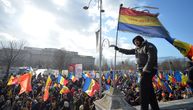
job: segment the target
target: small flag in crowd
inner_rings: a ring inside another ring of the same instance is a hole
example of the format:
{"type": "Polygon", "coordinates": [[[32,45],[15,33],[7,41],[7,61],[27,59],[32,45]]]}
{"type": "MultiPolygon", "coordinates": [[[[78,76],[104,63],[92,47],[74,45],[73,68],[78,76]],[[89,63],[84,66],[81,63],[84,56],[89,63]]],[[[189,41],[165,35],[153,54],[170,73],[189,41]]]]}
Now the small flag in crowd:
{"type": "Polygon", "coordinates": [[[19,94],[22,94],[24,92],[28,92],[32,91],[31,81],[32,75],[31,73],[28,73],[24,74],[20,76],[19,75],[18,83],[21,87],[19,94]]]}
{"type": "Polygon", "coordinates": [[[89,72],[85,72],[87,73],[82,73],[82,76],[85,80],[87,78],[91,78],[91,76],[89,72]]]}
{"type": "Polygon", "coordinates": [[[18,78],[13,76],[11,76],[7,84],[8,85],[13,85],[18,83],[18,78]]]}
{"type": "Polygon", "coordinates": [[[62,86],[64,87],[60,90],[60,94],[66,94],[70,92],[69,88],[66,86],[62,86]]]}
{"type": "Polygon", "coordinates": [[[99,83],[94,80],[95,79],[88,78],[87,77],[83,86],[83,91],[89,95],[91,98],[95,93],[95,92],[99,91],[100,87],[100,85],[98,84],[99,83]]]}
{"type": "Polygon", "coordinates": [[[67,80],[62,76],[59,74],[57,80],[58,83],[62,85],[67,85],[68,81],[69,80],[67,80]]]}
{"type": "Polygon", "coordinates": [[[69,79],[73,80],[71,81],[74,82],[78,79],[71,73],[69,77],[69,79]]]}
{"type": "Polygon", "coordinates": [[[44,91],[43,100],[46,101],[49,97],[49,89],[51,85],[52,81],[51,77],[49,76],[48,76],[45,87],[44,91]]]}

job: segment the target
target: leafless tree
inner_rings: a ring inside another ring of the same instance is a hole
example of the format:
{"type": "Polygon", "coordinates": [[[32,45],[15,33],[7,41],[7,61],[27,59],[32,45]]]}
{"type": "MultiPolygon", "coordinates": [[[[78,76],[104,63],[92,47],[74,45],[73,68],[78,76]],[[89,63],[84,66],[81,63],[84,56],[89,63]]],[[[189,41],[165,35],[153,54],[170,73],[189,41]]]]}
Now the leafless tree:
{"type": "Polygon", "coordinates": [[[186,61],[183,59],[169,59],[171,60],[166,60],[160,63],[159,65],[159,69],[163,71],[171,70],[175,71],[176,70],[184,71],[186,68],[186,61]]]}
{"type": "Polygon", "coordinates": [[[60,74],[62,71],[67,65],[68,64],[71,62],[71,56],[70,55],[67,51],[59,49],[54,53],[54,60],[53,58],[54,66],[55,68],[59,70],[60,74]]]}
{"type": "Polygon", "coordinates": [[[0,44],[1,47],[0,48],[1,54],[0,55],[1,59],[0,57],[0,63],[1,65],[6,67],[6,75],[8,76],[10,69],[11,65],[12,66],[23,59],[23,57],[21,55],[23,48],[25,44],[24,41],[7,41],[5,42],[1,41],[0,44]]]}

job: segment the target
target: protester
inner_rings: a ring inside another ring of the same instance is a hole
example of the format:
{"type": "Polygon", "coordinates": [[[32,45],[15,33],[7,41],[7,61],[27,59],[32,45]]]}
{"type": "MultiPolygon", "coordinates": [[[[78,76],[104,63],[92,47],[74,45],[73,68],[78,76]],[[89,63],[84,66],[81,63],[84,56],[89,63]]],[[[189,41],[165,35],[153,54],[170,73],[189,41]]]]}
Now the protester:
{"type": "MultiPolygon", "coordinates": [[[[12,85],[7,86],[6,83],[1,83],[1,80],[0,83],[0,110],[35,110],[90,110],[95,110],[95,106],[93,102],[96,100],[100,99],[102,97],[99,97],[99,92],[96,92],[94,96],[90,96],[86,93],[82,91],[83,85],[84,79],[80,83],[80,80],[77,80],[77,82],[72,82],[71,79],[67,79],[70,83],[66,85],[70,90],[70,92],[64,94],[60,94],[60,90],[62,89],[62,85],[57,83],[57,76],[52,78],[52,82],[51,86],[49,90],[49,98],[45,101],[43,101],[44,87],[45,89],[46,82],[48,75],[43,75],[45,76],[32,77],[32,82],[31,82],[33,90],[29,92],[25,92],[21,94],[18,94],[20,90],[20,86],[18,84],[12,85]]],[[[116,80],[116,83],[117,82],[115,87],[121,91],[125,96],[125,101],[126,99],[127,103],[133,106],[139,105],[141,103],[139,99],[140,99],[140,94],[139,89],[140,87],[138,81],[139,76],[133,73],[131,73],[127,71],[119,71],[117,72],[113,72],[114,76],[115,75],[115,73],[117,78],[110,79],[112,80],[116,80]]],[[[176,82],[170,83],[170,79],[164,78],[167,73],[168,72],[163,72],[163,79],[167,79],[168,83],[172,88],[172,95],[164,88],[166,87],[159,86],[157,82],[154,88],[156,92],[157,99],[160,101],[168,101],[187,98],[192,96],[192,91],[189,91],[189,86],[182,86],[180,83],[176,82]],[[163,92],[165,95],[161,96],[163,92]]],[[[102,93],[105,89],[105,80],[103,80],[102,85],[103,89],[102,93]]],[[[104,74],[108,74],[105,72],[101,73],[104,74]]],[[[113,87],[113,84],[109,85],[113,87]]],[[[172,72],[173,74],[176,72],[172,72]]],[[[171,75],[172,77],[175,75],[171,75]]],[[[158,78],[156,77],[154,76],[154,78],[158,78]]]]}
{"type": "Polygon", "coordinates": [[[116,46],[115,45],[115,50],[117,50],[122,53],[129,55],[135,55],[137,63],[137,68],[140,73],[141,73],[140,88],[141,109],[142,110],[148,110],[149,104],[150,104],[152,109],[155,110],[159,110],[159,107],[156,99],[156,95],[155,95],[152,83],[152,79],[153,77],[157,72],[158,65],[157,62],[157,50],[155,46],[151,43],[147,41],[146,41],[140,36],[136,36],[133,40],[133,42],[136,47],[135,49],[125,49],[119,48],[116,46]]]}
{"type": "Polygon", "coordinates": [[[187,64],[188,74],[188,83],[192,90],[193,90],[193,62],[191,61],[190,60],[187,64]]]}

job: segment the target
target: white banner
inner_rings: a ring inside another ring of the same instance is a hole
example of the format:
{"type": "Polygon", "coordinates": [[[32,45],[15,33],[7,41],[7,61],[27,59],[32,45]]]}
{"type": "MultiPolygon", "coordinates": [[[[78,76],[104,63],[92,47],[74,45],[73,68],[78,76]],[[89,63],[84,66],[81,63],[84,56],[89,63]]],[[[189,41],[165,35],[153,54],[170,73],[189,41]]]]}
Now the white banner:
{"type": "Polygon", "coordinates": [[[81,78],[82,76],[82,64],[75,64],[75,77],[77,78],[81,78]]]}

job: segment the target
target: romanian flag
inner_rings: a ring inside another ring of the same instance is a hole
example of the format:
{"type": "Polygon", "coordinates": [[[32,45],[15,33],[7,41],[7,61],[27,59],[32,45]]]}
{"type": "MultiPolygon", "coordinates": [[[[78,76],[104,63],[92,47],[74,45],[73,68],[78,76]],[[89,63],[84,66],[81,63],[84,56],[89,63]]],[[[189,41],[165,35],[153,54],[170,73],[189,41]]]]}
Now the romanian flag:
{"type": "Polygon", "coordinates": [[[173,92],[171,87],[167,82],[163,82],[165,89],[170,93],[172,93],[173,92]]]}
{"type": "Polygon", "coordinates": [[[192,62],[193,60],[193,45],[187,43],[170,37],[169,33],[168,32],[163,26],[159,20],[158,18],[158,14],[153,14],[148,12],[140,11],[135,10],[130,8],[121,7],[119,12],[118,29],[118,30],[123,31],[127,31],[139,34],[150,37],[164,38],[179,50],[181,54],[182,54],[186,57],[188,57],[192,62]]]}
{"type": "Polygon", "coordinates": [[[182,72],[182,78],[181,83],[184,87],[185,86],[187,85],[188,77],[186,74],[185,76],[182,72]]]}
{"type": "Polygon", "coordinates": [[[91,76],[89,72],[85,72],[87,73],[82,73],[82,76],[85,80],[87,78],[91,78],[91,76]]]}
{"type": "Polygon", "coordinates": [[[170,74],[169,79],[169,81],[174,84],[176,83],[176,79],[172,76],[170,74]]]}
{"type": "Polygon", "coordinates": [[[111,74],[109,72],[105,74],[105,79],[107,84],[111,84],[111,74]]]}
{"type": "Polygon", "coordinates": [[[62,76],[59,74],[57,80],[58,83],[62,85],[66,85],[68,82],[68,80],[67,80],[62,76]]]}
{"type": "Polygon", "coordinates": [[[20,76],[19,75],[18,83],[21,87],[19,94],[22,94],[24,92],[28,92],[32,91],[31,81],[32,75],[31,73],[28,73],[24,74],[20,76]]]}
{"type": "Polygon", "coordinates": [[[51,85],[52,81],[51,77],[49,75],[46,82],[46,85],[44,91],[43,100],[46,101],[49,97],[49,89],[51,85]]]}
{"type": "Polygon", "coordinates": [[[66,86],[62,86],[64,87],[60,90],[60,94],[66,94],[70,92],[69,88],[66,86]]]}
{"type": "Polygon", "coordinates": [[[189,58],[192,62],[193,60],[193,45],[190,44],[176,39],[168,38],[167,40],[174,46],[178,49],[183,56],[189,58]]]}
{"type": "Polygon", "coordinates": [[[13,85],[18,83],[18,78],[13,76],[11,76],[7,84],[8,85],[13,85]]]}
{"type": "Polygon", "coordinates": [[[70,74],[69,79],[73,80],[71,81],[74,82],[78,79],[72,74],[70,74]]]}
{"type": "Polygon", "coordinates": [[[159,77],[157,80],[157,85],[159,88],[163,87],[163,83],[159,77]]]}
{"type": "Polygon", "coordinates": [[[100,87],[100,85],[98,84],[99,83],[94,80],[95,79],[88,78],[87,77],[83,86],[83,91],[89,95],[91,98],[95,93],[95,92],[99,91],[100,87]]]}
{"type": "Polygon", "coordinates": [[[181,82],[182,78],[182,76],[181,72],[177,71],[174,73],[174,77],[176,80],[176,82],[181,82]]]}
{"type": "Polygon", "coordinates": [[[167,31],[162,25],[158,18],[158,14],[154,14],[142,11],[138,11],[130,8],[121,7],[120,10],[118,24],[118,30],[123,31],[127,31],[135,33],[145,35],[143,36],[155,37],[162,38],[169,37],[169,35],[167,31]]]}
{"type": "Polygon", "coordinates": [[[166,72],[164,76],[167,81],[169,80],[169,74],[167,73],[166,72]]]}

